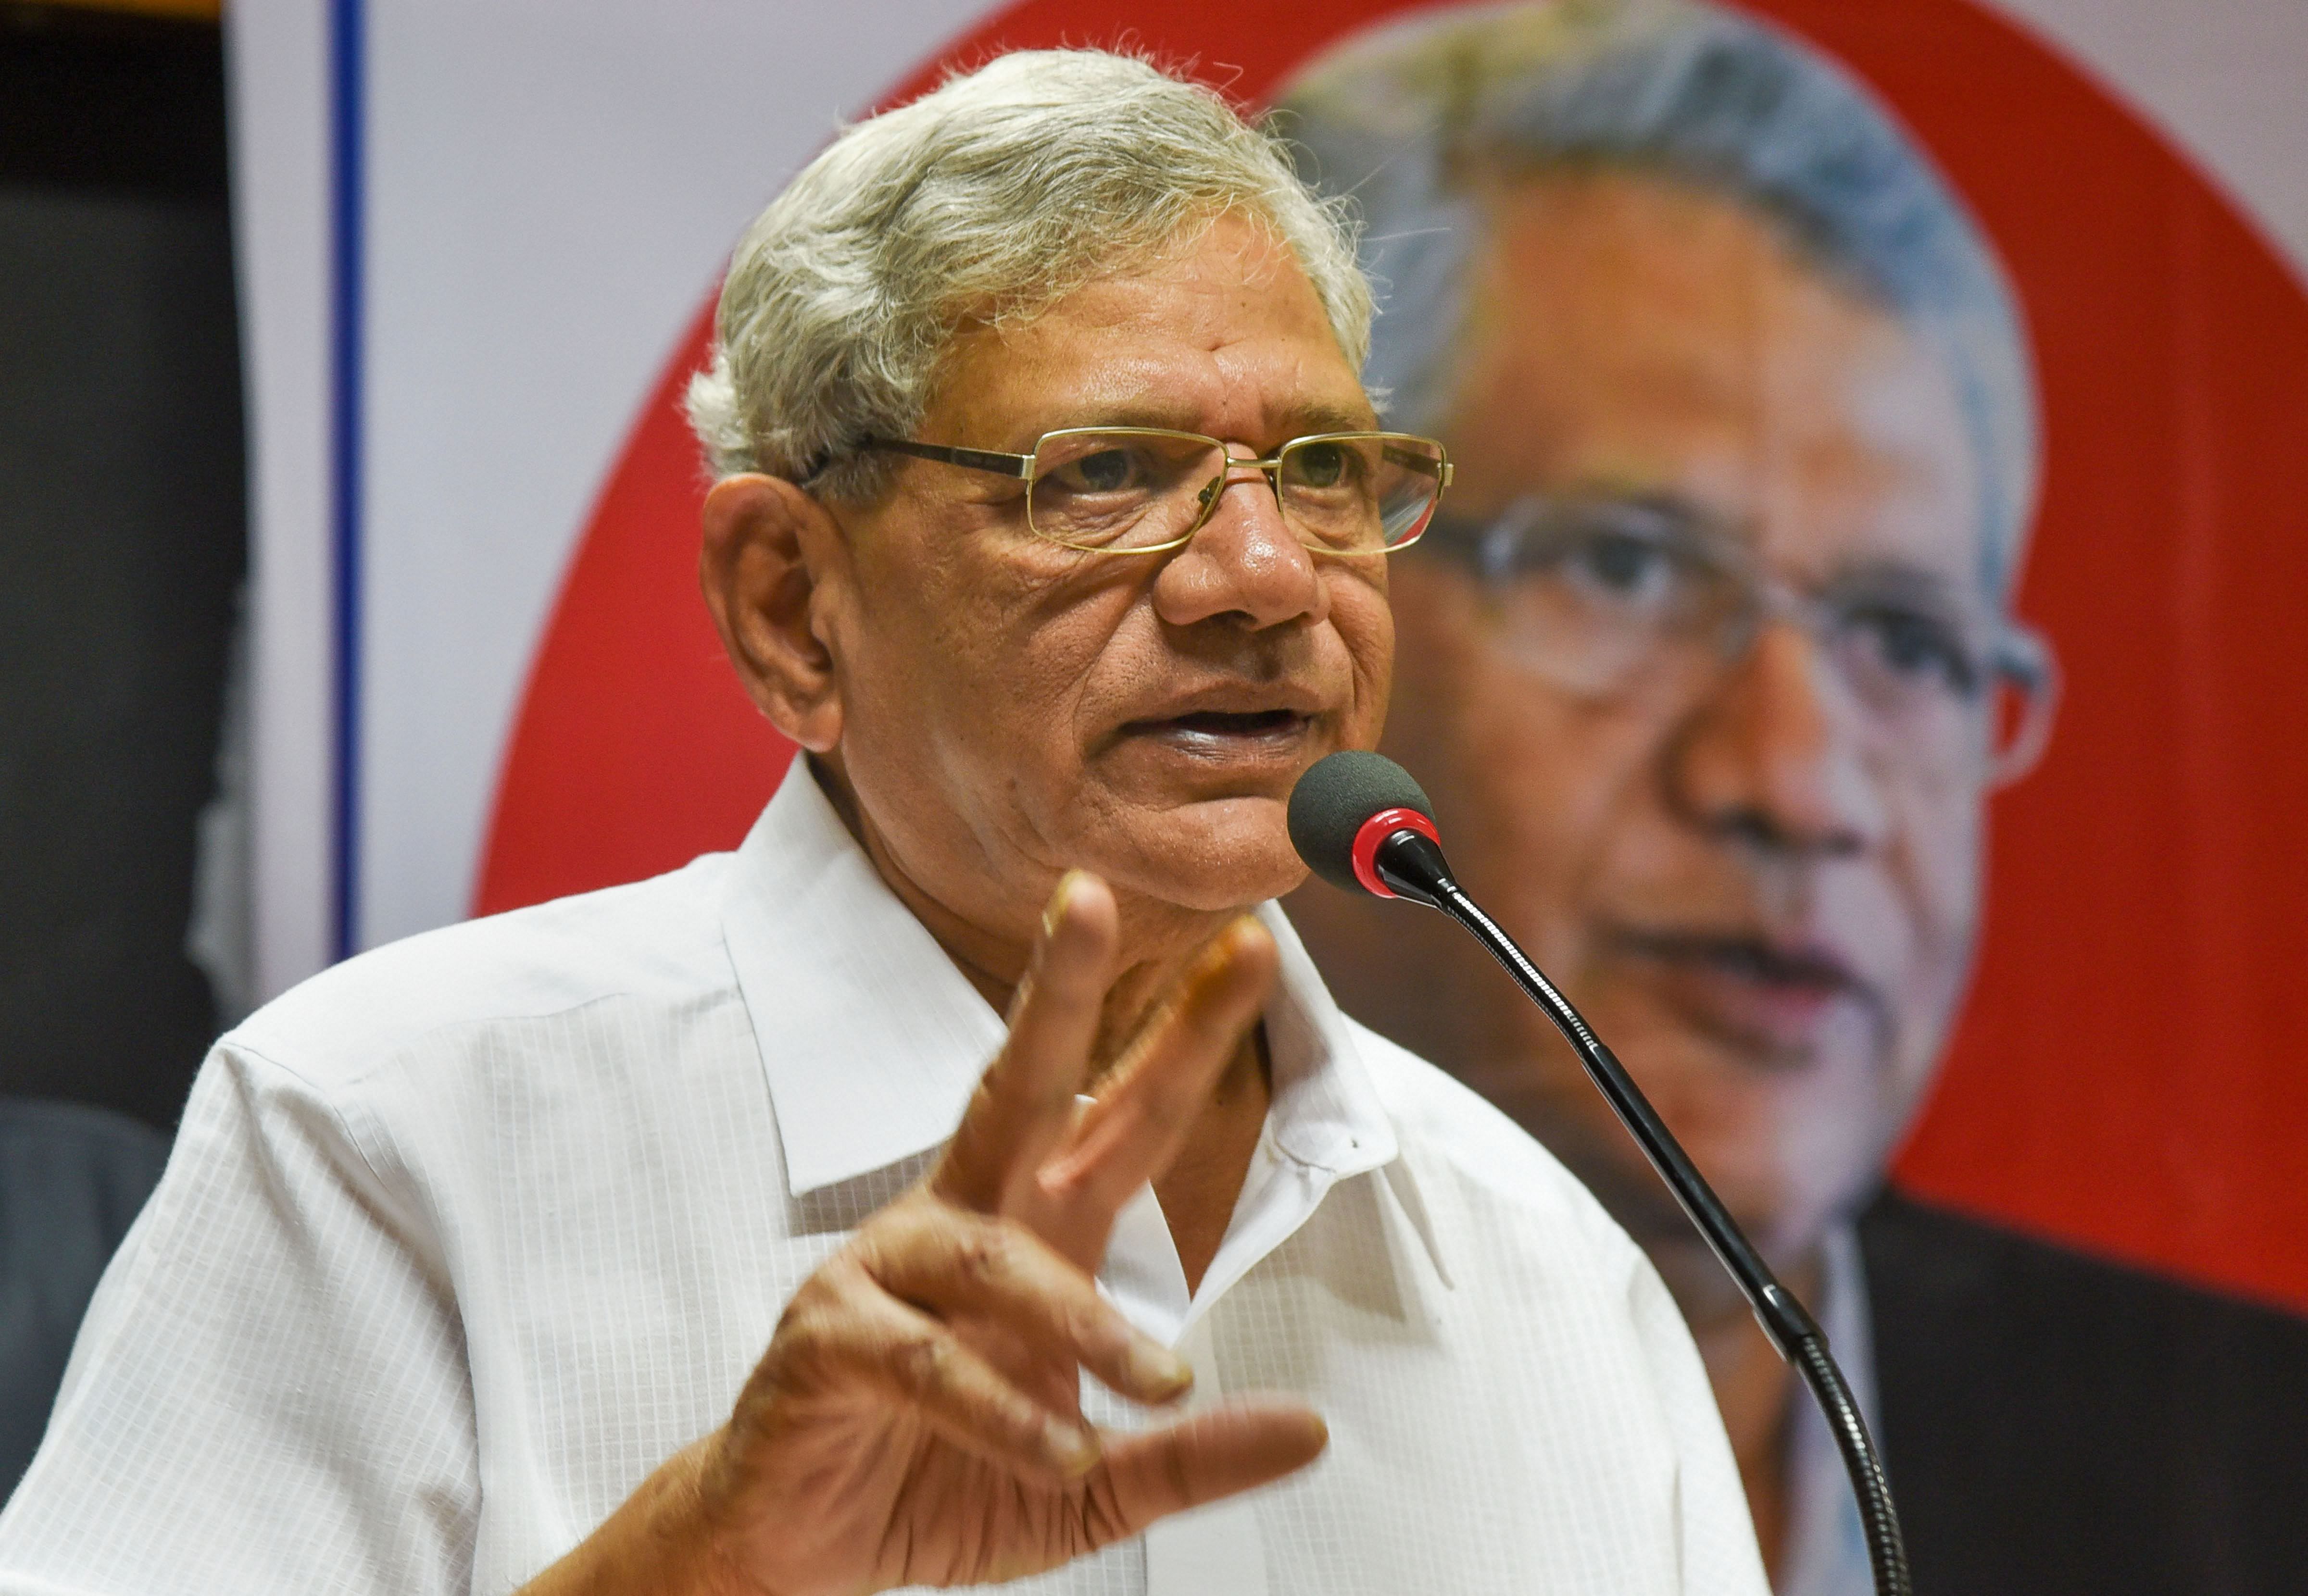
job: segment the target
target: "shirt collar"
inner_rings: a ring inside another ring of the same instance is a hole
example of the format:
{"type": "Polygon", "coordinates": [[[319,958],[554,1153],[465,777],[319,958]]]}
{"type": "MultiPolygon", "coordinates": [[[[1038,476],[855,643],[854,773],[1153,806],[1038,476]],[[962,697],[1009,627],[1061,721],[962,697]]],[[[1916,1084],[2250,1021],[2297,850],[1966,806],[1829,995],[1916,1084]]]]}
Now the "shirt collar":
{"type": "MultiPolygon", "coordinates": [[[[1796,1404],[1789,1456],[1787,1551],[1779,1583],[1781,1596],[1871,1596],[1874,1587],[1865,1536],[1836,1441],[1806,1389],[1791,1380],[1789,1401],[1796,1404]]],[[[1821,1274],[1815,1314],[1869,1429],[1881,1439],[1865,1272],[1856,1231],[1847,1222],[1832,1226],[1822,1238],[1821,1274]]]]}
{"type": "MultiPolygon", "coordinates": [[[[799,756],[739,850],[723,911],[724,932],[761,1051],[791,1193],[797,1197],[881,1169],[943,1143],[957,1125],[977,1080],[1006,1034],[1000,1017],[880,878],[799,756]]],[[[1280,976],[1265,1016],[1275,1093],[1269,1129],[1286,1156],[1338,1178],[1383,1166],[1397,1158],[1397,1135],[1356,1051],[1351,1031],[1278,905],[1269,903],[1257,911],[1279,946],[1280,976]]]]}
{"type": "Polygon", "coordinates": [[[1360,1058],[1349,1026],[1279,905],[1269,901],[1257,913],[1276,940],[1279,956],[1279,979],[1263,1017],[1274,1091],[1269,1125],[1277,1147],[1290,1158],[1339,1178],[1388,1165],[1398,1157],[1397,1134],[1360,1058]]]}
{"type": "Polygon", "coordinates": [[[1006,1034],[1000,1017],[880,878],[797,754],[777,793],[740,847],[723,916],[725,934],[762,1055],[792,1195],[797,1197],[886,1166],[945,1141],[958,1124],[977,1081],[1006,1034]]]}

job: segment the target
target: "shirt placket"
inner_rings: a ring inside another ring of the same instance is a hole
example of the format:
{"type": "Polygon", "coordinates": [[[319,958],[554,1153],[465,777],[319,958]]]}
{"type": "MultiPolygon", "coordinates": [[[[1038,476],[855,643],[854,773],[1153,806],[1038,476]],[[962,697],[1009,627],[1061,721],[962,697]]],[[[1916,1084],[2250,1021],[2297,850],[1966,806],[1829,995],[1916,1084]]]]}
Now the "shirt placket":
{"type": "MultiPolygon", "coordinates": [[[[1190,1293],[1168,1226],[1150,1185],[1117,1215],[1100,1286],[1137,1326],[1172,1346],[1192,1367],[1195,1378],[1187,1412],[1221,1403],[1229,1393],[1216,1351],[1212,1318],[1227,1291],[1310,1215],[1331,1182],[1278,1153],[1270,1130],[1254,1154],[1237,1214],[1197,1293],[1190,1293]]],[[[1264,1541],[1255,1508],[1247,1497],[1236,1497],[1171,1516],[1149,1528],[1143,1541],[1148,1596],[1269,1596],[1264,1541]]],[[[1155,1421],[1175,1423],[1177,1414],[1168,1412],[1155,1421]]]]}
{"type": "MultiPolygon", "coordinates": [[[[1268,1596],[1264,1541],[1255,1510],[1248,1497],[1236,1497],[1159,1521],[1147,1531],[1144,1540],[1148,1596],[1268,1596]]],[[[1195,1370],[1195,1386],[1189,1408],[1207,1407],[1227,1394],[1216,1358],[1209,1313],[1193,1317],[1176,1349],[1195,1370]]]]}

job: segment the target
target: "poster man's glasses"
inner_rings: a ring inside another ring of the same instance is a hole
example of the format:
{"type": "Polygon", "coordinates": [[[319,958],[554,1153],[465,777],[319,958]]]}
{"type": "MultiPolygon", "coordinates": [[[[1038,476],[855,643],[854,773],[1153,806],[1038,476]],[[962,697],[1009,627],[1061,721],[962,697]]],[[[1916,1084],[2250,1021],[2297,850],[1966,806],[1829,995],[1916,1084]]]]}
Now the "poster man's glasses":
{"type": "Polygon", "coordinates": [[[1766,570],[1748,545],[1671,500],[1604,496],[1562,498],[1527,495],[1489,522],[1436,516],[1431,545],[1470,567],[1482,581],[1496,636],[1517,662],[1555,686],[1594,699],[1657,692],[1678,698],[1708,683],[1749,652],[1769,622],[1786,621],[1808,633],[1832,677],[1890,760],[1934,769],[1984,754],[1993,780],[2011,780],[2034,763],[2047,735],[2058,685],[2054,662],[2045,641],[1972,592],[1935,573],[1889,562],[1856,565],[1818,588],[1801,591],[1766,570]]]}

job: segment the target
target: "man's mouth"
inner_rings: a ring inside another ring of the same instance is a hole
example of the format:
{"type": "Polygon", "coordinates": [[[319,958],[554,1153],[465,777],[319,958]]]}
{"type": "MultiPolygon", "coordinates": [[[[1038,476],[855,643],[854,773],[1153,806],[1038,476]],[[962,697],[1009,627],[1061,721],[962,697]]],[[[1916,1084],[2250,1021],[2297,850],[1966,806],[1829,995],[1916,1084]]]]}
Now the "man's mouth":
{"type": "Polygon", "coordinates": [[[1756,936],[1629,931],[1617,939],[1620,948],[1646,970],[1669,1005],[1697,1028],[1770,1055],[1792,1060],[1807,1054],[1839,1013],[1856,1003],[1873,1022],[1883,1017],[1880,996],[1842,958],[1822,947],[1778,943],[1756,936]]]}
{"type": "Polygon", "coordinates": [[[1312,724],[1309,716],[1287,708],[1249,711],[1201,710],[1170,717],[1130,722],[1122,728],[1124,737],[1155,739],[1185,752],[1216,758],[1254,756],[1296,749],[1312,724]]]}

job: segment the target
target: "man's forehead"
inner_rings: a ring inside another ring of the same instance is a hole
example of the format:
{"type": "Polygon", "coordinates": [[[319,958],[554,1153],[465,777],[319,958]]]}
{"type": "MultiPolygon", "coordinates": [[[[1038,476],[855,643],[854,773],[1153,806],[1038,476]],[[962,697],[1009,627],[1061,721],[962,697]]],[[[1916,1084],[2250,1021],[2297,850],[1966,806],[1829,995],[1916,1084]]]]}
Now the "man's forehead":
{"type": "Polygon", "coordinates": [[[1232,373],[1173,362],[1143,360],[1118,352],[1070,369],[1024,373],[972,407],[967,425],[988,445],[1021,449],[1045,432],[1076,426],[1141,426],[1198,433],[1260,448],[1314,433],[1367,429],[1375,425],[1375,411],[1356,385],[1228,381],[1232,373]]]}
{"type": "Polygon", "coordinates": [[[1051,375],[1055,380],[1021,390],[1019,422],[1038,431],[1072,425],[1150,426],[1211,433],[1248,442],[1318,432],[1368,428],[1374,414],[1358,388],[1281,382],[1245,391],[1242,386],[1205,382],[1208,373],[1170,362],[1141,360],[1125,355],[1051,375]]]}
{"type": "Polygon", "coordinates": [[[1679,494],[1783,548],[1795,563],[1819,569],[1875,557],[1970,577],[1979,548],[1977,468],[1952,377],[1940,354],[1898,320],[1789,249],[1772,226],[1728,200],[1625,175],[1606,184],[1541,184],[1506,200],[1462,343],[1468,365],[1448,431],[1469,507],[1502,505],[1525,492],[1633,490],[1679,494]]]}
{"type": "Polygon", "coordinates": [[[932,416],[969,429],[981,445],[1014,447],[1045,430],[1089,425],[1164,426],[1252,441],[1373,425],[1374,414],[1305,273],[1282,245],[1264,241],[1262,229],[1233,229],[1222,223],[1209,231],[1193,250],[1087,283],[1037,315],[976,327],[956,339],[932,416]]]}

